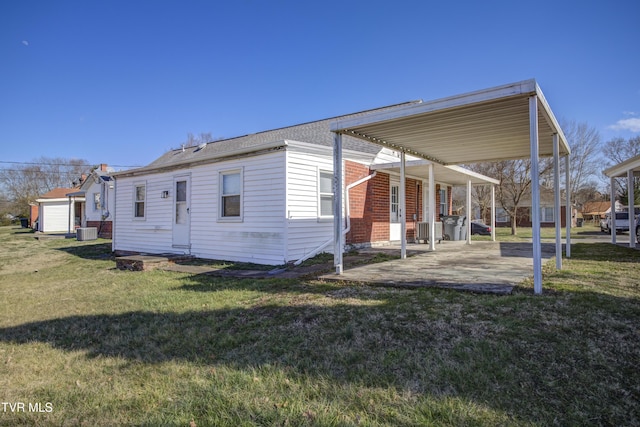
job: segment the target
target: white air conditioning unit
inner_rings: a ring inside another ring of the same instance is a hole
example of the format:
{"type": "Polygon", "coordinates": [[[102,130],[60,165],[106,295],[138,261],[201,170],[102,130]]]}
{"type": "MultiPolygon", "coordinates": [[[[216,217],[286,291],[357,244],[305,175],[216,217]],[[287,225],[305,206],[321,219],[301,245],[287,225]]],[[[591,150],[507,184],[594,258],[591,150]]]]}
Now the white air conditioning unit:
{"type": "Polygon", "coordinates": [[[97,240],[97,228],[95,227],[86,227],[84,228],[78,228],[76,231],[77,237],[77,241],[97,240]]]}
{"type": "MultiPolygon", "coordinates": [[[[422,240],[426,242],[429,240],[429,222],[417,222],[417,240],[420,241],[422,240]]],[[[443,240],[443,226],[442,222],[435,222],[435,240],[439,241],[443,240]]]]}

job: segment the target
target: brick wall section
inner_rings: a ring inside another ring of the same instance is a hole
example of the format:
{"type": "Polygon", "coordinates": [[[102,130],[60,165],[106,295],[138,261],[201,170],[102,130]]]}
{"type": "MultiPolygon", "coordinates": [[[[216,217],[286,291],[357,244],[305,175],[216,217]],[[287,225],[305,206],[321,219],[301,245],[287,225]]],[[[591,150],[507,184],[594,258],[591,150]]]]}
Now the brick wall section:
{"type": "Polygon", "coordinates": [[[93,227],[97,228],[98,232],[98,237],[106,239],[112,239],[112,221],[87,221],[87,227],[93,227]]]}
{"type": "MultiPolygon", "coordinates": [[[[366,242],[371,241],[374,223],[372,202],[375,186],[372,179],[353,188],[349,193],[350,203],[350,219],[351,229],[347,236],[346,240],[348,244],[366,242]]],[[[353,162],[345,161],[345,184],[348,185],[371,174],[370,169],[366,166],[353,162]]]]}
{"type": "MultiPolygon", "coordinates": [[[[350,207],[351,229],[346,238],[346,244],[356,244],[389,241],[390,237],[389,223],[390,219],[390,178],[388,174],[378,173],[374,178],[353,188],[350,192],[350,207]]],[[[416,221],[423,221],[422,204],[422,185],[420,181],[408,178],[406,182],[406,196],[407,240],[412,241],[416,236],[416,221]]],[[[368,167],[354,162],[345,161],[345,181],[347,185],[373,173],[368,167]]],[[[436,193],[438,202],[440,196],[436,193]]]]}

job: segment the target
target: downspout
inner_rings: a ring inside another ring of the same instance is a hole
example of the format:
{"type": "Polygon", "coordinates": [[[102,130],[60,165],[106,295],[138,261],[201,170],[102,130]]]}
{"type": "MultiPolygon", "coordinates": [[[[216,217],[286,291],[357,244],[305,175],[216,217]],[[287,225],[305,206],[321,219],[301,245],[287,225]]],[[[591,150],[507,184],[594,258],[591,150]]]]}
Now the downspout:
{"type": "MultiPolygon", "coordinates": [[[[375,171],[369,175],[346,186],[345,202],[346,216],[346,228],[342,232],[343,236],[347,234],[351,229],[350,218],[350,213],[349,192],[351,189],[371,179],[377,175],[377,171],[375,171]]],[[[333,242],[335,240],[332,238],[320,246],[313,250],[303,257],[294,262],[294,265],[299,265],[303,262],[319,253],[333,242]]]]}

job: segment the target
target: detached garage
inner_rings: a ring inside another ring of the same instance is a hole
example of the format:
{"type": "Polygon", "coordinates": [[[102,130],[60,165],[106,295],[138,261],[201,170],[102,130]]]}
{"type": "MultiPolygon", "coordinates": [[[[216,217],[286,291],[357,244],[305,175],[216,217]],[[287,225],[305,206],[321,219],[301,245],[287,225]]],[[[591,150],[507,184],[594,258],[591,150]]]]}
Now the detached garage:
{"type": "Polygon", "coordinates": [[[36,200],[38,207],[38,215],[36,231],[55,233],[70,233],[75,231],[76,225],[79,226],[82,215],[82,207],[85,201],[84,197],[72,196],[68,195],[79,190],[76,188],[57,188],[41,196],[36,200]]]}

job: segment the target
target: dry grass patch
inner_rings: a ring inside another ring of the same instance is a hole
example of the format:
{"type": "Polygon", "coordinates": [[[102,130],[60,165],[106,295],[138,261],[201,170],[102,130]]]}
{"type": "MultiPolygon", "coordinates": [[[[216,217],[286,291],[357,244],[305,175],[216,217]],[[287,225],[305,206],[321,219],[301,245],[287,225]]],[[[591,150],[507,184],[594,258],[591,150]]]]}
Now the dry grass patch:
{"type": "MultiPolygon", "coordinates": [[[[296,280],[236,280],[158,271],[137,272],[117,271],[104,242],[51,241],[37,244],[7,229],[0,229],[0,242],[18,241],[41,259],[56,258],[56,268],[0,274],[0,397],[7,402],[51,402],[52,413],[0,413],[0,425],[190,425],[278,425],[367,426],[464,425],[640,425],[639,402],[640,320],[638,252],[609,245],[576,245],[566,270],[556,272],[547,264],[544,276],[545,295],[535,297],[525,284],[510,296],[477,295],[436,289],[404,290],[296,280]]],[[[0,258],[8,260],[4,265],[19,265],[6,250],[26,250],[2,244],[0,258]]]]}

